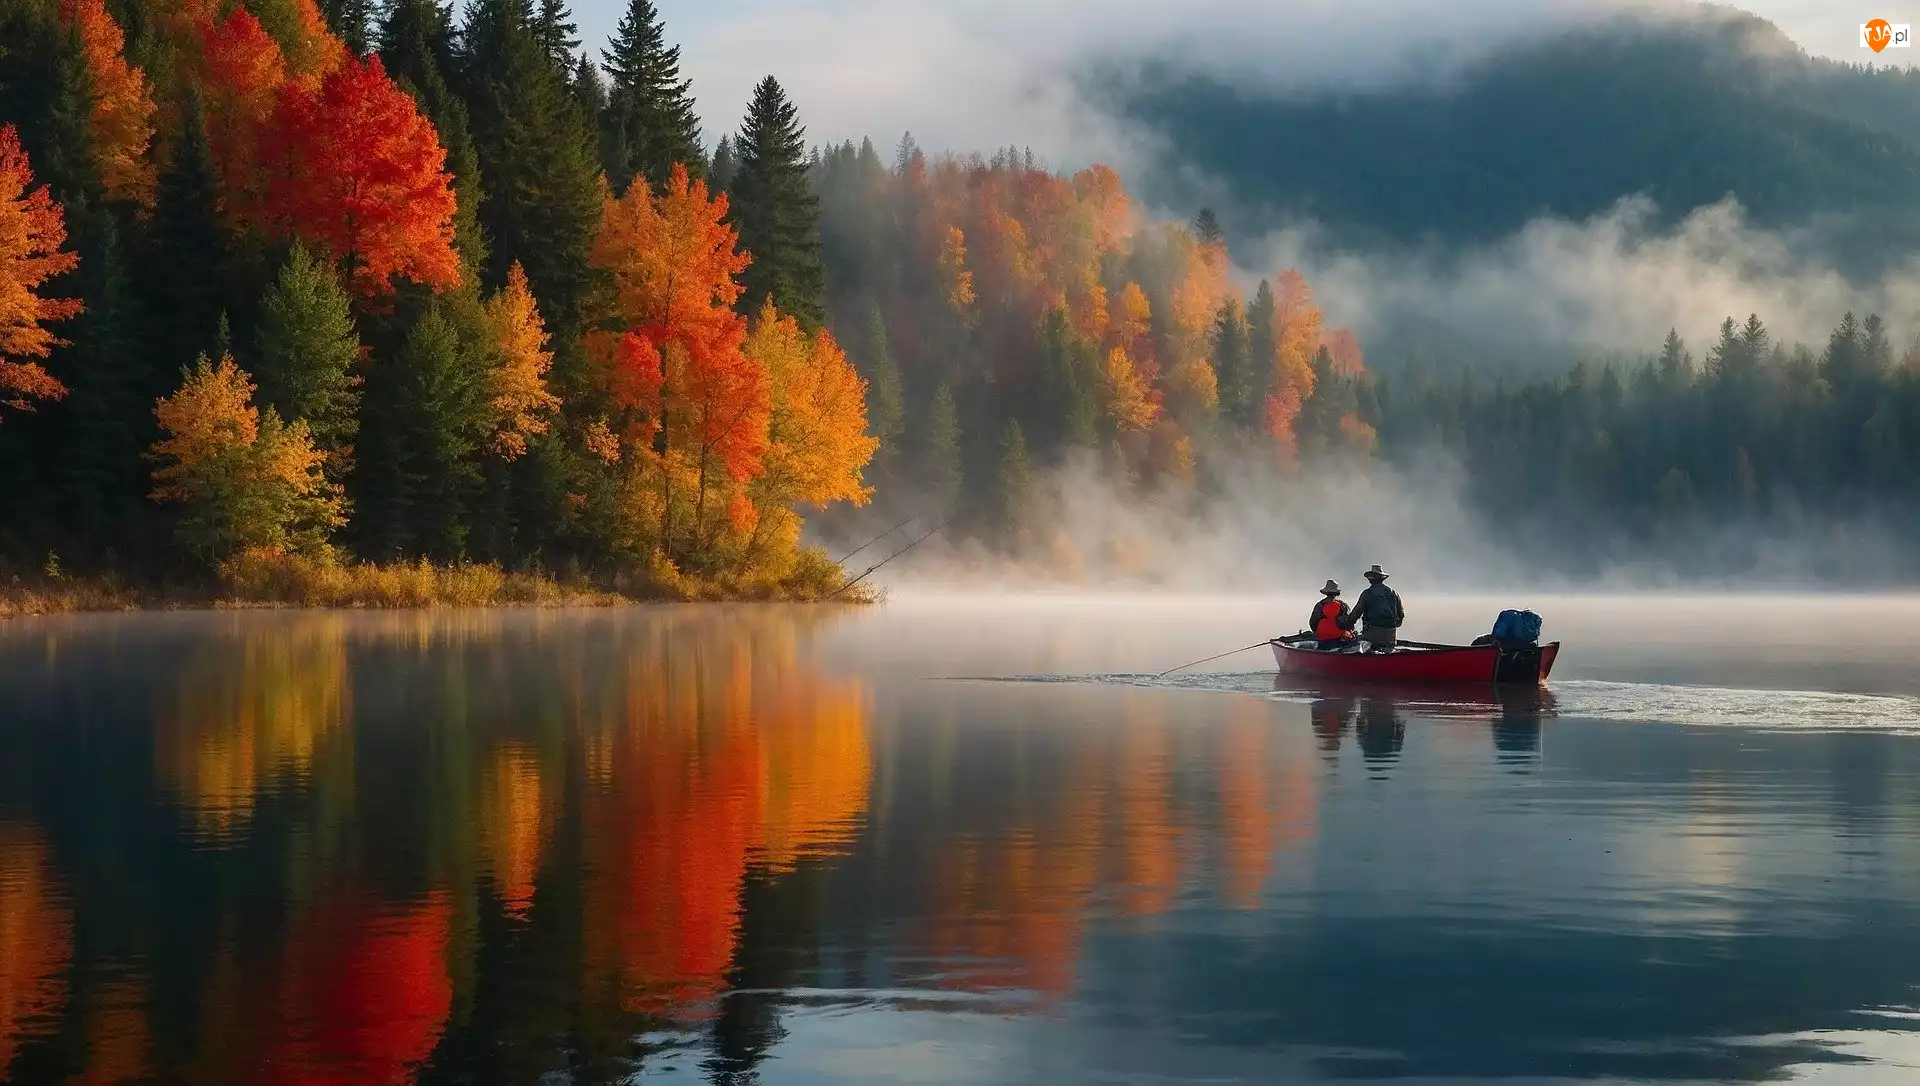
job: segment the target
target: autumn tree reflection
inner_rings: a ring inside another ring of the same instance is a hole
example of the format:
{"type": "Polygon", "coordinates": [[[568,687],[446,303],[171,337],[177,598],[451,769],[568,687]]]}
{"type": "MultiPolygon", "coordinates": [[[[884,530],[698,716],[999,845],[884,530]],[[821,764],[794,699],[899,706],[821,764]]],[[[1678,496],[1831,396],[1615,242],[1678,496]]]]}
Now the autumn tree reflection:
{"type": "Polygon", "coordinates": [[[29,1038],[55,1031],[69,996],[68,971],[73,951],[73,917],[65,899],[45,839],[31,826],[0,820],[0,1079],[12,1080],[7,1071],[29,1038]]]}

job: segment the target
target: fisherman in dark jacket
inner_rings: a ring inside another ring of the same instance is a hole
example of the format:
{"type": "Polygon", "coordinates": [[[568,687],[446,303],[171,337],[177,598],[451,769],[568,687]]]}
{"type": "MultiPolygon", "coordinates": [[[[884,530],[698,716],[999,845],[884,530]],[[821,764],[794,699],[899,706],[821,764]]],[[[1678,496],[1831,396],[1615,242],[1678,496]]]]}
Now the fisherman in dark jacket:
{"type": "Polygon", "coordinates": [[[1391,652],[1397,643],[1399,628],[1404,624],[1404,611],[1399,595],[1385,584],[1388,574],[1376,563],[1365,575],[1370,584],[1355,601],[1352,613],[1361,625],[1360,640],[1369,644],[1374,652],[1391,652]]]}

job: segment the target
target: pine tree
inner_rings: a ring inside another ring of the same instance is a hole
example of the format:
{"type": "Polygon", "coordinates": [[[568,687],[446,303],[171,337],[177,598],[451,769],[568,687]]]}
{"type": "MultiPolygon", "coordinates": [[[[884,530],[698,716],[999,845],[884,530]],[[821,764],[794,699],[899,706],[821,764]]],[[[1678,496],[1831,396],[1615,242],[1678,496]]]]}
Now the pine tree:
{"type": "Polygon", "coordinates": [[[354,373],[361,349],[350,308],[350,298],[331,267],[295,241],[276,282],[268,290],[263,301],[254,363],[261,399],[289,421],[305,420],[316,446],[337,465],[356,437],[358,422],[358,376],[354,373]]]}
{"type": "Polygon", "coordinates": [[[1032,530],[1034,487],[1030,458],[1023,430],[1017,420],[1008,420],[1002,434],[990,512],[995,528],[1003,532],[1009,541],[1017,541],[1032,530]]]}
{"type": "Polygon", "coordinates": [[[1224,243],[1225,237],[1224,230],[1217,216],[1211,208],[1202,208],[1195,218],[1193,225],[1194,236],[1203,245],[1224,243]]]}
{"type": "Polygon", "coordinates": [[[862,348],[859,354],[860,368],[869,385],[867,398],[869,433],[881,443],[875,457],[876,465],[885,467],[897,453],[897,443],[904,425],[900,372],[889,347],[885,319],[879,306],[870,307],[862,348]]]}
{"type": "Polygon", "coordinates": [[[823,320],[824,271],[821,263],[818,201],[809,182],[804,133],[797,120],[797,111],[775,79],[769,75],[757,87],[737,143],[739,166],[732,188],[734,200],[730,218],[739,231],[741,245],[754,261],[741,278],[745,289],[739,302],[742,313],[755,314],[770,296],[780,311],[796,318],[808,331],[819,328],[823,320]]]}
{"type": "Polygon", "coordinates": [[[1259,418],[1260,399],[1256,394],[1256,370],[1253,364],[1251,330],[1238,302],[1230,299],[1219,308],[1212,331],[1211,360],[1217,376],[1221,414],[1238,427],[1252,427],[1259,418]]]}
{"type": "Polygon", "coordinates": [[[566,0],[540,0],[540,7],[533,24],[535,37],[557,72],[568,75],[573,71],[575,50],[579,49],[578,29],[566,0]]]}
{"type": "Polygon", "coordinates": [[[365,56],[369,46],[369,27],[372,22],[372,3],[368,0],[320,0],[320,8],[330,28],[356,56],[365,56]]]}
{"type": "Polygon", "coordinates": [[[1031,420],[1037,449],[1044,455],[1061,446],[1090,447],[1095,444],[1101,386],[1095,347],[1073,329],[1064,310],[1055,309],[1043,319],[1040,338],[1041,355],[1034,394],[1023,413],[1031,420]]]}
{"type": "Polygon", "coordinates": [[[607,173],[620,192],[638,175],[657,190],[666,183],[673,164],[684,164],[696,180],[706,173],[698,120],[688,80],[681,79],[679,46],[667,46],[657,6],[650,0],[631,0],[604,55],[611,82],[607,119],[609,155],[607,173]]]}
{"type": "Polygon", "coordinates": [[[70,389],[61,416],[63,434],[57,463],[67,511],[65,521],[74,541],[97,560],[113,554],[135,556],[150,527],[144,493],[142,452],[152,439],[151,399],[144,395],[148,382],[139,341],[139,302],[130,278],[120,232],[111,215],[94,214],[81,221],[75,243],[82,260],[74,284],[86,308],[65,332],[72,344],[56,353],[56,374],[70,389]]]}
{"type": "Polygon", "coordinates": [[[182,369],[213,346],[216,327],[227,307],[235,260],[228,233],[216,216],[216,181],[197,94],[189,87],[179,133],[158,182],[156,203],[142,257],[141,292],[148,304],[146,356],[152,360],[146,378],[147,403],[168,391],[182,369]]]}
{"type": "Polygon", "coordinates": [[[1248,352],[1251,361],[1253,401],[1256,405],[1261,404],[1272,390],[1272,384],[1275,378],[1279,344],[1275,341],[1274,328],[1277,302],[1271,283],[1264,279],[1259,283],[1254,301],[1248,307],[1246,318],[1249,331],[1248,352]]]}
{"type": "Polygon", "coordinates": [[[582,310],[593,278],[587,257],[602,214],[597,143],[562,72],[557,71],[535,34],[525,0],[475,0],[462,36],[464,69],[471,96],[473,126],[486,189],[480,217],[490,243],[487,282],[502,286],[514,261],[522,264],[557,346],[557,374],[566,384],[578,359],[576,343],[584,321],[582,310]]]}
{"type": "Polygon", "coordinates": [[[709,177],[711,188],[716,192],[729,192],[738,174],[738,162],[731,135],[722,135],[714,151],[709,177]]]}
{"type": "Polygon", "coordinates": [[[1657,363],[1657,370],[1663,384],[1669,387],[1676,387],[1688,380],[1693,368],[1693,359],[1676,329],[1670,328],[1657,363]]]}
{"type": "Polygon", "coordinates": [[[921,452],[919,470],[937,510],[949,515],[956,509],[962,486],[962,448],[957,406],[950,384],[942,381],[933,395],[921,433],[921,452]]]}
{"type": "Polygon", "coordinates": [[[469,514],[480,480],[477,455],[485,436],[487,401],[486,369],[447,312],[448,301],[430,299],[410,329],[398,354],[376,370],[368,392],[370,409],[355,478],[359,481],[365,533],[376,555],[421,556],[450,561],[463,556],[470,527],[469,514]]]}

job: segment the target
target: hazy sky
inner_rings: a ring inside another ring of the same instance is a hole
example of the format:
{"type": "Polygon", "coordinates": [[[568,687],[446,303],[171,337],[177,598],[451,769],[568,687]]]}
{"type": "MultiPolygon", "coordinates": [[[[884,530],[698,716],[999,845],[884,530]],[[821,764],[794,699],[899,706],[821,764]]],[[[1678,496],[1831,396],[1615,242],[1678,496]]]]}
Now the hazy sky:
{"type": "MultiPolygon", "coordinates": [[[[1410,69],[1406,53],[1419,52],[1426,61],[1467,56],[1525,34],[1625,7],[1670,8],[1676,0],[1381,0],[1367,9],[1379,15],[1356,21],[1348,0],[970,0],[658,0],[670,39],[679,43],[711,139],[736,124],[754,81],[769,72],[781,78],[816,140],[871,134],[886,143],[909,127],[930,147],[980,150],[1014,141],[1069,158],[1106,149],[1076,128],[1075,110],[1062,109],[1060,73],[1089,58],[1178,49],[1204,68],[1229,70],[1258,79],[1301,82],[1390,80],[1410,69]]],[[[1851,61],[1868,57],[1857,43],[1857,25],[1873,17],[1920,22],[1893,6],[1842,0],[1750,0],[1741,6],[1772,20],[1809,51],[1851,61]]],[[[584,37],[598,48],[625,9],[625,0],[574,0],[584,37]]]]}

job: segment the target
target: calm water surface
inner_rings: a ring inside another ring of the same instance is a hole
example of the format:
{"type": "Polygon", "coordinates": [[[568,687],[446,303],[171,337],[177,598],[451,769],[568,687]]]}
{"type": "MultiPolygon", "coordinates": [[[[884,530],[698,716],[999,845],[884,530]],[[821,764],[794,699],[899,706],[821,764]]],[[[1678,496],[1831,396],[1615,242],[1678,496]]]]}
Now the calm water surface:
{"type": "MultiPolygon", "coordinates": [[[[579,613],[143,615],[0,623],[0,1081],[23,1083],[738,1083],[1585,1082],[1920,1082],[1920,603],[1909,598],[1532,600],[1568,648],[1547,696],[1288,688],[1258,651],[1159,680],[1168,666],[1298,628],[1302,601],[913,597],[864,611],[738,607],[579,613]]],[[[1482,631],[1503,601],[1410,598],[1413,636],[1453,639],[1482,631]]]]}

